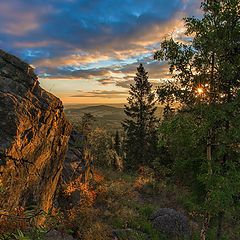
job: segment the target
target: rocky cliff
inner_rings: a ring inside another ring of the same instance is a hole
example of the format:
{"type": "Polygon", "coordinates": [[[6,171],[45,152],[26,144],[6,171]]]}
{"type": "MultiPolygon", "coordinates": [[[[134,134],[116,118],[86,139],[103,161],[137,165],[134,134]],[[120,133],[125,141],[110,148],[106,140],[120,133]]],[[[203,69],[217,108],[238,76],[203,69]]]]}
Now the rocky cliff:
{"type": "Polygon", "coordinates": [[[27,206],[36,205],[47,212],[52,205],[53,198],[61,175],[63,166],[63,162],[67,148],[69,136],[71,131],[71,126],[65,117],[63,110],[62,102],[56,97],[42,89],[39,85],[38,79],[34,72],[32,67],[15,57],[0,50],[0,209],[10,210],[20,206],[26,207],[27,206]]]}

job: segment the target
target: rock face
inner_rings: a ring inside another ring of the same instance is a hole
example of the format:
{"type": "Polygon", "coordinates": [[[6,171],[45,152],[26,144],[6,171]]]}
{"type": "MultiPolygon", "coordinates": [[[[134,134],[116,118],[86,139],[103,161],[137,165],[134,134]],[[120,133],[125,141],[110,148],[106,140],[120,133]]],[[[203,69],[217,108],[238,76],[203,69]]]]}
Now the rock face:
{"type": "Polygon", "coordinates": [[[85,167],[85,163],[83,159],[83,150],[81,146],[83,142],[83,137],[80,133],[75,130],[74,129],[71,133],[69,142],[68,149],[64,163],[63,168],[62,180],[63,184],[69,183],[70,182],[84,173],[85,167]]]}
{"type": "Polygon", "coordinates": [[[63,162],[67,148],[69,136],[71,131],[71,125],[66,119],[63,110],[62,102],[56,97],[42,89],[39,85],[38,79],[29,65],[17,58],[0,50],[0,209],[10,210],[20,206],[24,207],[29,206],[36,205],[45,211],[48,211],[52,204],[57,185],[61,175],[63,166],[63,162]]]}
{"type": "Polygon", "coordinates": [[[62,182],[64,184],[66,184],[78,178],[83,182],[87,182],[89,179],[89,175],[92,169],[92,159],[90,155],[89,157],[86,151],[84,151],[83,146],[84,138],[82,134],[75,130],[72,130],[69,142],[68,149],[64,163],[63,167],[62,182]]]}
{"type": "Polygon", "coordinates": [[[152,215],[151,219],[154,227],[159,231],[165,234],[176,237],[189,237],[190,235],[189,219],[183,214],[173,209],[169,208],[162,208],[152,215]]]}
{"type": "Polygon", "coordinates": [[[71,133],[69,142],[68,149],[64,162],[63,167],[61,187],[59,191],[57,202],[58,206],[63,210],[67,210],[79,204],[81,196],[80,195],[80,191],[77,189],[70,194],[66,195],[63,190],[69,184],[77,181],[78,182],[84,183],[88,182],[93,173],[92,172],[92,157],[88,152],[83,150],[83,146],[84,138],[82,134],[75,130],[74,129],[71,133]]]}

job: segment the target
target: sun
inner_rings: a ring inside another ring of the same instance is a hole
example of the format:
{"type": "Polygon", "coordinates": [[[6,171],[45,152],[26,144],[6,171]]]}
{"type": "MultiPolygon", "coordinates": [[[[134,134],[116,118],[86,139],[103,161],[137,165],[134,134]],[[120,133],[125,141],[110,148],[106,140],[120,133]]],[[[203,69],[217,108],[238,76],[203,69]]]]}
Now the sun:
{"type": "Polygon", "coordinates": [[[196,90],[196,93],[200,95],[202,95],[204,93],[204,89],[202,87],[198,87],[196,90]]]}

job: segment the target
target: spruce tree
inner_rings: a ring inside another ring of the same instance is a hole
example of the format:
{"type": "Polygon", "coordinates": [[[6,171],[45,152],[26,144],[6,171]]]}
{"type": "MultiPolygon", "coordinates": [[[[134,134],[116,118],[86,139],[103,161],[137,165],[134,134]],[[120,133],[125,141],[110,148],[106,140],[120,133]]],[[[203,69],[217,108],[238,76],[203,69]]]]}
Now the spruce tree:
{"type": "Polygon", "coordinates": [[[124,111],[127,117],[123,123],[123,125],[126,135],[125,141],[127,166],[131,168],[135,168],[140,165],[148,165],[155,159],[157,150],[157,132],[156,128],[157,126],[158,120],[155,115],[156,108],[155,103],[155,95],[152,91],[152,85],[148,79],[148,74],[141,63],[137,69],[136,77],[134,79],[135,83],[130,85],[130,90],[129,92],[128,103],[125,107],[124,111]]]}

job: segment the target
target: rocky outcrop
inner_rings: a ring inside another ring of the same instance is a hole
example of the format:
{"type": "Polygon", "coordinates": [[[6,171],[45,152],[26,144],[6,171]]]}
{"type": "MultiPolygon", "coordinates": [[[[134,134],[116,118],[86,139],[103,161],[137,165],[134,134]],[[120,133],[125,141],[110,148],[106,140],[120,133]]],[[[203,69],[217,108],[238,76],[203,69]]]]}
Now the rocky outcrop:
{"type": "Polygon", "coordinates": [[[88,182],[93,175],[92,167],[93,161],[90,153],[87,149],[83,150],[84,137],[82,134],[75,130],[74,129],[71,133],[69,142],[68,149],[64,162],[63,167],[61,186],[59,190],[57,205],[63,210],[67,210],[72,208],[80,203],[80,198],[81,198],[79,189],[77,188],[73,191],[66,195],[63,190],[70,184],[78,182],[79,183],[84,183],[88,182]]]}
{"type": "Polygon", "coordinates": [[[82,147],[83,143],[83,135],[78,132],[79,131],[73,130],[71,133],[69,141],[69,145],[63,167],[62,182],[64,184],[66,184],[72,181],[76,178],[80,176],[84,173],[86,165],[84,160],[83,157],[83,151],[82,147]]]}
{"type": "Polygon", "coordinates": [[[151,218],[154,227],[159,231],[170,236],[179,237],[189,237],[190,235],[189,219],[183,214],[173,209],[169,208],[161,208],[152,215],[151,218]]]}
{"type": "Polygon", "coordinates": [[[92,167],[93,162],[92,158],[88,152],[87,149],[83,149],[84,140],[84,136],[76,130],[74,129],[71,133],[67,152],[63,167],[62,182],[64,184],[69,184],[67,183],[74,181],[77,177],[82,182],[88,182],[90,176],[89,176],[93,166],[92,167]]]}
{"type": "Polygon", "coordinates": [[[36,205],[45,211],[48,211],[52,204],[57,185],[61,175],[63,166],[63,162],[67,148],[69,136],[71,131],[71,125],[66,119],[63,110],[62,102],[56,97],[42,89],[39,85],[38,79],[34,72],[32,67],[15,57],[0,50],[0,209],[5,209],[10,210],[20,206],[27,206],[36,205]]]}

